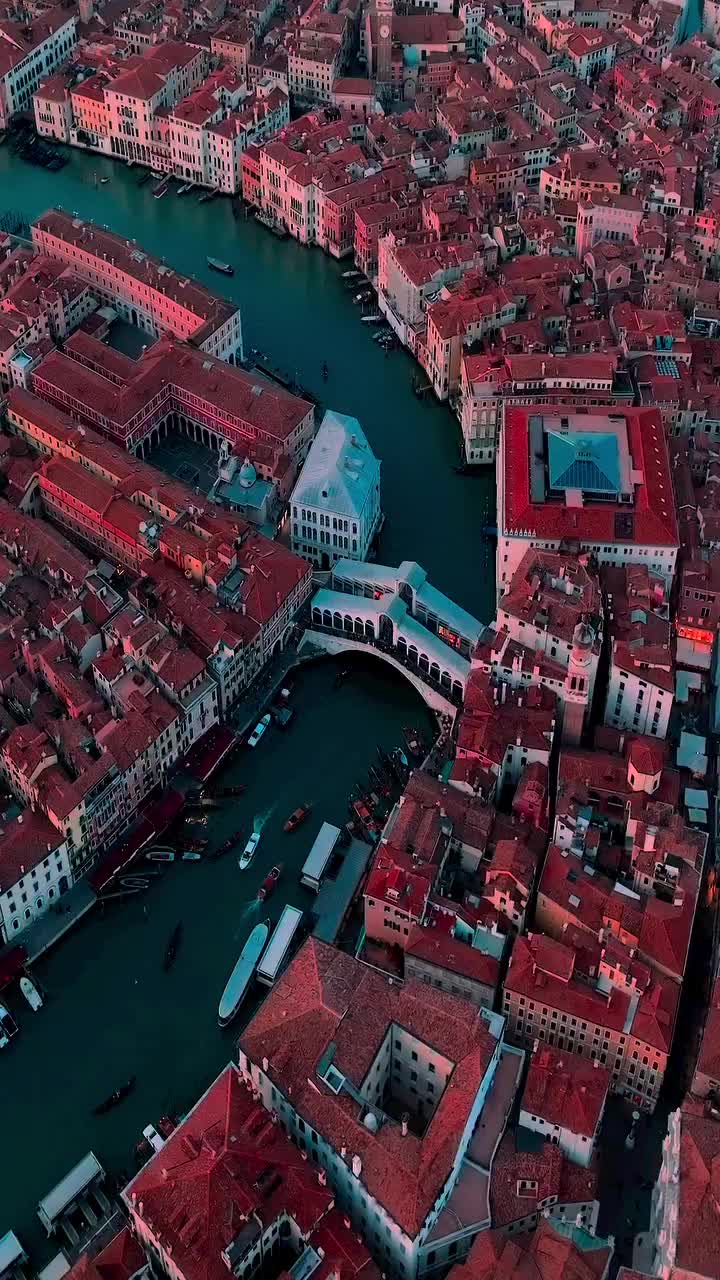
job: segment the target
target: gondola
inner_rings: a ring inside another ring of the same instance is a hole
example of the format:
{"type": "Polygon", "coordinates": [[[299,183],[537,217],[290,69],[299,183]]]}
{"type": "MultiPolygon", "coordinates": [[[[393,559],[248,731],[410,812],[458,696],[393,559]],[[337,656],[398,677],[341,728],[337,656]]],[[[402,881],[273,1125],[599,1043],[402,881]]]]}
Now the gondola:
{"type": "Polygon", "coordinates": [[[92,1114],[97,1116],[105,1114],[111,1110],[125,1099],[134,1090],[136,1082],[136,1077],[132,1076],[92,1109],[92,1114]]]}
{"type": "Polygon", "coordinates": [[[163,965],[163,971],[167,972],[173,967],[182,938],[183,930],[183,925],[181,920],[175,926],[170,937],[164,954],[163,965]]]}

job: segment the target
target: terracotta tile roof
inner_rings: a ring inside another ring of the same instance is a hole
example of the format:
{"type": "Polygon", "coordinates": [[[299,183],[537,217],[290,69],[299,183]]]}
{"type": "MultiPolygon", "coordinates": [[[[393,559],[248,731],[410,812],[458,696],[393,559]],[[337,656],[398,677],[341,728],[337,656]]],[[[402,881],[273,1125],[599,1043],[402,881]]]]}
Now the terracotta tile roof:
{"type": "Polygon", "coordinates": [[[539,1211],[539,1203],[556,1196],[555,1207],[564,1204],[592,1203],[598,1196],[599,1175],[595,1162],[586,1168],[571,1163],[554,1144],[546,1140],[530,1151],[521,1150],[514,1133],[507,1133],[501,1142],[493,1162],[491,1173],[491,1206],[493,1227],[502,1228],[539,1211]],[[537,1185],[522,1194],[517,1189],[521,1181],[537,1185]]]}
{"type": "Polygon", "coordinates": [[[531,1057],[521,1106],[523,1110],[546,1121],[550,1125],[558,1126],[575,1134],[593,1138],[597,1130],[611,1083],[611,1073],[597,1061],[593,1063],[577,1055],[542,1044],[531,1057]]]}
{"type": "Polygon", "coordinates": [[[717,1280],[720,1275],[720,1125],[715,1119],[701,1113],[698,1105],[688,1101],[682,1109],[680,1119],[680,1141],[675,1266],[676,1274],[691,1273],[717,1280]]]}
{"type": "Polygon", "coordinates": [[[703,1033],[696,1067],[696,1071],[708,1076],[716,1081],[720,1080],[720,977],[714,984],[709,1008],[703,1033]]]}
{"type": "Polygon", "coordinates": [[[130,1280],[146,1263],[145,1255],[140,1245],[127,1226],[121,1231],[99,1252],[93,1256],[88,1252],[82,1253],[78,1259],[67,1274],[67,1280],[130,1280]]]}
{"type": "Polygon", "coordinates": [[[337,1212],[332,1212],[333,1194],[321,1184],[317,1172],[250,1093],[236,1068],[229,1064],[162,1148],[126,1187],[123,1196],[142,1233],[149,1232],[160,1251],[185,1280],[227,1280],[228,1266],[222,1255],[255,1221],[264,1231],[286,1214],[294,1220],[303,1238],[316,1246],[321,1242],[343,1278],[360,1274],[374,1280],[377,1274],[366,1249],[356,1241],[337,1212]]]}
{"type": "MultiPolygon", "coordinates": [[[[677,546],[678,538],[666,441],[660,413],[652,409],[613,409],[613,415],[623,417],[627,425],[628,441],[634,471],[641,475],[641,481],[634,489],[634,502],[630,506],[612,502],[585,501],[581,508],[568,507],[563,500],[532,501],[530,485],[530,450],[528,422],[532,415],[547,416],[547,406],[509,407],[505,415],[505,458],[503,531],[509,535],[552,540],[565,538],[607,543],[628,542],[665,547],[677,546]],[[616,532],[616,517],[623,517],[632,514],[633,531],[631,536],[616,532]]],[[[574,411],[577,430],[582,428],[582,416],[574,411]]]]}
{"type": "Polygon", "coordinates": [[[304,1119],[319,1131],[338,1153],[342,1146],[362,1159],[362,1180],[370,1193],[411,1238],[417,1234],[447,1178],[456,1155],[458,1140],[495,1050],[495,1042],[474,1006],[414,981],[398,986],[349,956],[309,938],[241,1036],[240,1049],[254,1064],[269,1059],[266,1073],[304,1119]],[[411,1133],[403,1137],[399,1125],[387,1120],[374,1135],[361,1122],[362,1109],[345,1090],[335,1096],[319,1076],[318,1067],[331,1044],[334,1048],[333,1065],[359,1089],[392,1024],[397,1024],[456,1063],[422,1139],[411,1133]]]}
{"type": "Polygon", "coordinates": [[[603,1280],[612,1256],[612,1250],[606,1242],[592,1237],[569,1226],[541,1218],[535,1232],[517,1234],[509,1238],[504,1230],[483,1231],[476,1237],[466,1262],[450,1271],[450,1280],[603,1280]]]}

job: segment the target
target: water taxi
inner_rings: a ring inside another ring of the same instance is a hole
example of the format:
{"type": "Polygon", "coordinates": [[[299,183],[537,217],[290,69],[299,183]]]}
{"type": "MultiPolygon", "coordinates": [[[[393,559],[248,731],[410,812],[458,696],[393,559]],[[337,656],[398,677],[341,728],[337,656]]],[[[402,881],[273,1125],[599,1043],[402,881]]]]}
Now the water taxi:
{"type": "Polygon", "coordinates": [[[259,742],[265,733],[270,723],[271,719],[270,713],[266,713],[256,725],[252,733],[248,739],[248,747],[255,747],[259,742]]]}
{"type": "Polygon", "coordinates": [[[259,900],[264,901],[271,895],[280,879],[282,872],[282,865],[278,864],[273,867],[258,890],[257,896],[259,900]]]}
{"type": "Polygon", "coordinates": [[[253,832],[246,844],[242,854],[238,860],[239,870],[244,871],[249,867],[257,850],[261,836],[261,831],[253,831],[253,832]]]}
{"type": "Polygon", "coordinates": [[[296,808],[286,821],[283,827],[284,832],[291,833],[295,831],[305,820],[309,816],[312,807],[309,803],[305,803],[296,808]]]}
{"type": "Polygon", "coordinates": [[[33,1011],[38,1011],[43,1005],[42,995],[29,976],[23,975],[20,979],[19,986],[22,994],[33,1011]]]}
{"type": "Polygon", "coordinates": [[[17,1023],[6,1007],[0,1003],[0,1048],[4,1048],[17,1033],[18,1029],[17,1023]]]}

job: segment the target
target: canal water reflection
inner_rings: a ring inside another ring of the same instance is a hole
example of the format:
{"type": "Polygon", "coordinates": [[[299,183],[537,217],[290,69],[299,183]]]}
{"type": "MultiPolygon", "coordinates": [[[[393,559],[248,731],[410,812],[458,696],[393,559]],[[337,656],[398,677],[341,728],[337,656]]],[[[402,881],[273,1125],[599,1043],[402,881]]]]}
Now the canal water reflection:
{"type": "Polygon", "coordinates": [[[253,346],[266,354],[273,366],[293,376],[331,408],[357,416],[382,464],[382,501],[387,517],[379,554],[386,564],[415,559],[425,567],[435,585],[484,621],[494,615],[494,558],[482,529],[493,522],[495,481],[492,467],[468,478],[451,470],[459,460],[459,426],[449,410],[430,399],[422,403],[413,394],[412,381],[419,367],[401,350],[385,356],[361,321],[340,277],[352,262],[335,263],[318,249],[304,249],[291,240],[279,241],[252,219],[234,219],[228,199],[199,204],[196,193],[180,197],[174,191],[157,201],[149,184],[138,188],[139,170],[73,151],[69,164],[56,175],[26,164],[5,147],[0,149],[0,208],[14,208],[31,220],[52,203],[109,226],[114,232],[137,239],[139,247],[165,257],[170,266],[194,275],[242,305],[246,351],[253,346]],[[234,278],[220,278],[207,267],[206,255],[218,255],[235,266],[234,278]],[[330,368],[327,383],[321,378],[324,360],[330,368]],[[107,185],[96,185],[95,176],[111,178],[107,185]]]}
{"type": "Polygon", "coordinates": [[[249,834],[255,824],[262,824],[262,841],[250,870],[240,873],[234,852],[215,862],[173,864],[144,896],[96,910],[36,968],[49,997],[45,1007],[35,1015],[19,1000],[12,1005],[21,1029],[11,1047],[0,1056],[0,1130],[3,1136],[3,1171],[0,1180],[0,1234],[12,1227],[26,1246],[41,1247],[42,1231],[34,1212],[38,1199],[91,1148],[110,1173],[132,1168],[132,1149],[145,1124],[190,1105],[231,1055],[242,1017],[224,1032],[217,1025],[217,1005],[227,977],[253,925],[266,915],[276,922],[286,901],[311,912],[317,898],[299,884],[299,871],[322,821],[346,822],[348,793],[375,759],[377,742],[388,748],[399,743],[402,725],[417,725],[429,737],[434,724],[413,688],[376,658],[353,663],[351,678],[334,690],[335,665],[329,660],[300,670],[294,694],[295,720],[285,733],[272,727],[256,750],[240,749],[222,775],[222,781],[247,783],[247,793],[212,814],[207,828],[213,847],[239,826],[249,834]],[[131,1075],[137,1075],[136,1091],[117,1109],[102,1117],[91,1117],[91,1108],[131,1075]],[[254,897],[271,864],[283,862],[282,884],[262,909],[254,897]],[[178,920],[184,921],[184,936],[173,969],[164,974],[162,964],[167,940],[178,920]],[[315,806],[305,825],[292,835],[282,833],[282,824],[292,810],[307,800],[315,806]]]}

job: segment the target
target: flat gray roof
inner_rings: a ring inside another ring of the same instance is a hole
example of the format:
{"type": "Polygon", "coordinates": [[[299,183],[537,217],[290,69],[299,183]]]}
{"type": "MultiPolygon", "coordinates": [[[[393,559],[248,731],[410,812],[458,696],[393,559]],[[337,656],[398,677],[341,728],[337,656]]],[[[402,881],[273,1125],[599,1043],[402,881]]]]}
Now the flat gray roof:
{"type": "Polygon", "coordinates": [[[39,1203],[37,1213],[48,1230],[57,1219],[80,1194],[99,1176],[103,1176],[105,1172],[93,1152],[89,1152],[39,1203]]]}

